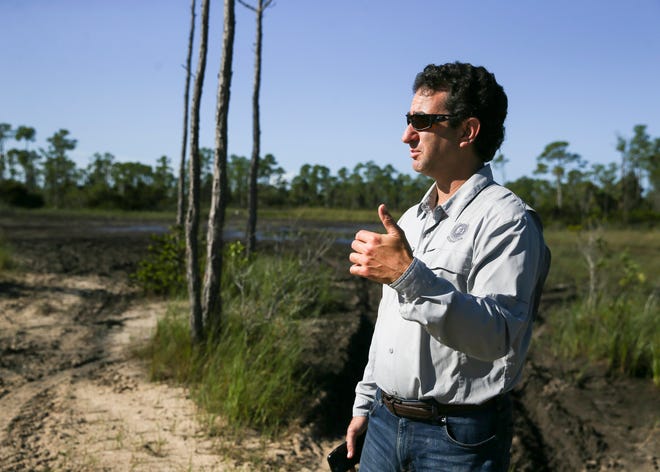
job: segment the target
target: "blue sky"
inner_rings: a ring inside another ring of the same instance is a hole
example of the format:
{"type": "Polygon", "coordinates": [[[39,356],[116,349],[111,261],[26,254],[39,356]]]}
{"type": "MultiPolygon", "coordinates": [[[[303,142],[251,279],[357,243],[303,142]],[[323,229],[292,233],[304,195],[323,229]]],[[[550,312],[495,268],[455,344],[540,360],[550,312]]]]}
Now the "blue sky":
{"type": "MultiPolygon", "coordinates": [[[[287,172],[296,173],[304,163],[325,165],[333,171],[371,160],[381,166],[392,164],[399,172],[412,173],[407,148],[400,140],[412,94],[413,76],[427,64],[459,60],[488,67],[510,96],[506,139],[501,150],[509,161],[505,169],[507,180],[531,174],[545,145],[558,139],[570,142],[569,149],[593,164],[618,161],[617,136],[631,137],[634,124],[646,124],[652,137],[660,135],[660,0],[608,1],[587,0],[450,2],[442,0],[278,0],[265,14],[261,99],[262,153],[272,153],[287,172]]],[[[138,161],[153,165],[160,156],[168,155],[177,169],[181,146],[184,69],[189,21],[190,0],[0,0],[2,59],[0,70],[0,122],[37,128],[37,147],[46,147],[45,139],[63,127],[79,142],[71,156],[79,166],[86,166],[94,152],[110,152],[120,161],[138,161]]],[[[254,58],[254,14],[238,4],[229,125],[229,154],[251,156],[251,101],[254,58]]],[[[222,35],[222,1],[212,0],[209,55],[203,101],[201,144],[212,148],[214,140],[214,117],[222,35]]]]}

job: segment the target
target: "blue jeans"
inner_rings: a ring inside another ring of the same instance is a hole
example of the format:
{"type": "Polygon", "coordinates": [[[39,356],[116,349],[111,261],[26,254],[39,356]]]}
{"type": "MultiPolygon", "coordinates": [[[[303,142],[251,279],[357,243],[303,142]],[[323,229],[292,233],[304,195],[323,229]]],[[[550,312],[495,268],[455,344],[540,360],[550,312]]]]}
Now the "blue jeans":
{"type": "Polygon", "coordinates": [[[360,472],[376,472],[473,471],[506,472],[509,466],[512,431],[511,403],[508,397],[491,408],[448,416],[443,416],[433,423],[420,422],[398,417],[392,414],[382,402],[380,389],[370,410],[367,434],[360,462],[360,472]]]}

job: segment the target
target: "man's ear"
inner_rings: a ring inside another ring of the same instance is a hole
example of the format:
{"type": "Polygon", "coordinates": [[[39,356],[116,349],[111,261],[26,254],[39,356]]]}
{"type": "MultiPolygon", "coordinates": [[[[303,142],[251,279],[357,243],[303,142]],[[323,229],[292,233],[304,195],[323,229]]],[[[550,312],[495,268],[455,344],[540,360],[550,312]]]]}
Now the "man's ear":
{"type": "Polygon", "coordinates": [[[474,142],[480,130],[480,122],[478,118],[474,117],[470,117],[464,121],[462,125],[463,131],[460,144],[461,147],[466,146],[474,142]]]}

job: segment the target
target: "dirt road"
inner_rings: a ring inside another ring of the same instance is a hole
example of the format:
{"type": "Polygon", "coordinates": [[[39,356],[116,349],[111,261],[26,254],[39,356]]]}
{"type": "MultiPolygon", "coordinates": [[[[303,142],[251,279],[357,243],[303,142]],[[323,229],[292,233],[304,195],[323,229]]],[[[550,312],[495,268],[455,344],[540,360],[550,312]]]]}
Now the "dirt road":
{"type": "Polygon", "coordinates": [[[71,231],[70,225],[48,223],[43,226],[15,228],[5,224],[22,270],[0,280],[0,450],[0,471],[174,471],[273,470],[280,464],[287,470],[321,470],[325,449],[332,447],[333,441],[311,440],[304,430],[275,444],[262,441],[255,435],[245,437],[238,445],[220,437],[211,438],[206,435],[202,420],[184,389],[148,382],[146,370],[132,353],[135,346],[149,335],[166,308],[166,302],[143,300],[129,284],[127,276],[146,249],[148,239],[145,234],[98,233],[93,230],[71,231]],[[241,454],[227,454],[234,448],[241,449],[241,454]],[[291,469],[284,464],[295,463],[291,469]]]}
{"type": "MultiPolygon", "coordinates": [[[[166,308],[165,302],[145,300],[128,284],[128,276],[147,249],[148,236],[128,223],[108,229],[106,222],[85,222],[20,220],[0,217],[0,229],[12,244],[22,269],[0,280],[0,471],[185,471],[263,470],[326,471],[325,454],[336,444],[345,419],[337,420],[337,412],[347,408],[339,402],[326,408],[341,427],[326,429],[324,435],[313,425],[296,431],[278,442],[265,442],[256,435],[248,435],[237,443],[221,436],[208,437],[201,418],[184,389],[148,382],[146,369],[132,354],[132,347],[147,337],[166,308]]],[[[660,391],[647,380],[631,380],[607,374],[602,366],[564,364],[536,345],[532,352],[523,383],[514,393],[517,429],[513,449],[514,471],[596,471],[601,470],[660,471],[660,391]]],[[[338,402],[350,401],[354,380],[336,375],[327,399],[338,402]]],[[[318,348],[318,365],[354,357],[346,352],[339,356],[333,351],[323,360],[324,349],[318,348]]],[[[362,339],[370,326],[360,321],[354,339],[362,339]]],[[[535,336],[543,336],[544,324],[541,319],[535,336]]],[[[364,343],[348,348],[364,351],[364,343]]],[[[332,336],[321,332],[319,339],[332,336]]]]}

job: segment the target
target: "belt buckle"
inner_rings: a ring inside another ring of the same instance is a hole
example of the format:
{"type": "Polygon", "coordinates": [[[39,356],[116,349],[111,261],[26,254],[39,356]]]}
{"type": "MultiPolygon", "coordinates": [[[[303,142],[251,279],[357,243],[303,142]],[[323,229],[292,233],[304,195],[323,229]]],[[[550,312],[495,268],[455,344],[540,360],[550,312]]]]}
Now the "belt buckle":
{"type": "Polygon", "coordinates": [[[400,411],[399,413],[398,407],[404,404],[402,400],[394,396],[388,394],[388,398],[386,400],[389,405],[391,410],[395,415],[400,416],[400,411]]]}
{"type": "Polygon", "coordinates": [[[405,406],[403,400],[399,398],[389,394],[383,394],[383,399],[388,409],[397,416],[401,417],[401,413],[398,407],[401,406],[405,406]]]}

